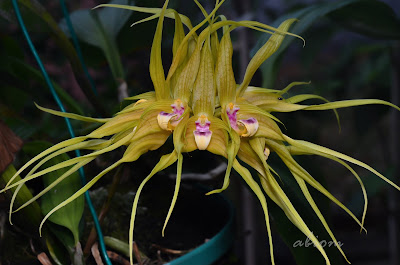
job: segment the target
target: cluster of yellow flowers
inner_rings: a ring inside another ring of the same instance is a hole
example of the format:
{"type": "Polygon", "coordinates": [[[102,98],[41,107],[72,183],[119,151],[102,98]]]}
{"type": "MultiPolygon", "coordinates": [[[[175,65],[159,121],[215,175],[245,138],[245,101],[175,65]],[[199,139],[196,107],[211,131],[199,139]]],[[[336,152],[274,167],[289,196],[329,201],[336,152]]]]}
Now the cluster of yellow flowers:
{"type": "Polygon", "coordinates": [[[150,73],[155,90],[125,100],[137,100],[109,119],[98,119],[63,113],[37,106],[42,110],[57,115],[88,122],[105,123],[89,134],[64,141],[46,150],[27,163],[17,172],[15,177],[34,163],[38,162],[22,180],[11,185],[13,178],[3,191],[18,186],[14,198],[21,186],[28,181],[60,168],[71,167],[68,171],[32,199],[14,211],[12,202],[10,208],[10,214],[23,208],[30,204],[81,167],[92,161],[98,156],[122,146],[127,146],[122,158],[101,172],[72,196],[48,213],[42,223],[53,213],[81,195],[105,174],[123,163],[137,160],[143,153],[160,148],[172,134],[175,149],[169,154],[163,156],[151,172],[143,181],[137,191],[133,205],[130,230],[130,245],[132,243],[135,215],[139,197],[143,187],[156,173],[177,162],[176,186],[172,202],[165,222],[163,232],[174,207],[178,195],[181,178],[183,159],[182,153],[198,149],[207,151],[226,158],[228,162],[223,187],[208,194],[220,192],[228,187],[232,167],[242,177],[258,198],[265,214],[266,225],[269,236],[271,261],[274,265],[273,249],[266,196],[272,199],[285,213],[292,223],[310,239],[326,260],[326,265],[330,263],[325,251],[285,194],[277,180],[277,174],[268,162],[268,157],[273,151],[285,163],[300,187],[305,197],[324,226],[341,253],[345,256],[308,190],[308,186],[315,188],[344,210],[364,229],[363,225],[367,202],[366,191],[360,178],[347,162],[358,165],[372,172],[399,190],[400,188],[368,165],[343,154],[309,142],[293,139],[283,133],[278,125],[280,121],[270,113],[277,112],[291,112],[299,110],[335,110],[339,108],[369,104],[385,104],[400,110],[396,105],[380,100],[369,99],[329,102],[317,95],[303,94],[286,99],[282,97],[293,86],[307,83],[295,82],[282,90],[276,90],[249,86],[252,77],[261,64],[279,48],[286,35],[302,38],[289,32],[289,28],[297,19],[287,19],[277,28],[253,21],[232,21],[221,15],[215,15],[218,9],[224,1],[217,1],[214,9],[208,14],[196,0],[206,19],[194,27],[186,16],[167,8],[168,0],[162,8],[150,8],[116,5],[100,5],[118,8],[123,8],[153,14],[141,22],[159,18],[151,50],[150,73]],[[318,155],[338,162],[350,170],[361,184],[365,200],[364,213],[360,222],[353,214],[302,167],[294,160],[293,155],[318,155]],[[270,38],[257,52],[249,63],[242,84],[236,83],[232,65],[232,57],[233,51],[230,32],[239,27],[246,27],[271,34],[270,38]],[[164,18],[175,19],[175,31],[173,41],[173,61],[165,78],[161,55],[162,34],[164,18]],[[77,149],[93,150],[87,154],[38,171],[45,162],[58,155],[77,149]],[[309,99],[321,99],[328,103],[316,105],[305,105],[297,104],[309,99]],[[255,169],[259,179],[259,183],[242,164],[242,162],[255,169]]]}

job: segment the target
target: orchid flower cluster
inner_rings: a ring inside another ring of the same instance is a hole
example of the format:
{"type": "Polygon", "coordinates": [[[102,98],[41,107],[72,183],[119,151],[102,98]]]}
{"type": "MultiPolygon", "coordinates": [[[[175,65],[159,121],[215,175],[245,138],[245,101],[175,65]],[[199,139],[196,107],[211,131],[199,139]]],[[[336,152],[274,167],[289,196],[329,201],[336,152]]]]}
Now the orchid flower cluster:
{"type": "Polygon", "coordinates": [[[158,19],[150,56],[150,74],[155,90],[125,99],[134,101],[111,118],[96,119],[69,113],[60,112],[38,106],[41,110],[57,115],[87,122],[102,123],[102,125],[87,135],[66,140],[44,151],[22,166],[2,191],[17,187],[10,206],[10,215],[30,204],[80,168],[103,154],[125,145],[126,150],[119,160],[102,171],[72,196],[50,211],[42,221],[40,228],[50,215],[80,196],[91,187],[103,176],[123,163],[133,162],[146,152],[160,148],[170,136],[173,140],[174,149],[170,154],[164,155],[140,185],[134,198],[129,233],[131,248],[135,218],[139,197],[144,186],[155,174],[177,162],[176,186],[171,204],[162,230],[163,234],[176,202],[180,186],[184,154],[199,149],[227,158],[227,167],[222,187],[207,194],[219,193],[228,187],[232,168],[240,175],[257,197],[264,212],[269,240],[271,261],[274,265],[274,254],[266,196],[276,203],[284,212],[289,220],[310,239],[329,265],[329,259],[320,243],[303,220],[283,190],[277,174],[267,159],[274,152],[286,165],[301,189],[305,197],[343,256],[346,257],[311,195],[309,191],[309,185],[319,191],[345,211],[365,230],[363,225],[367,206],[367,196],[363,183],[355,171],[350,167],[349,162],[367,169],[400,191],[398,186],[368,165],[346,155],[306,141],[296,140],[284,134],[279,127],[280,121],[271,113],[278,112],[292,112],[300,110],[335,110],[339,108],[370,104],[384,104],[400,110],[397,106],[385,101],[374,99],[364,99],[329,102],[318,95],[304,94],[284,99],[283,95],[296,85],[308,84],[304,82],[294,82],[282,90],[267,89],[249,86],[251,79],[261,64],[277,50],[287,34],[302,39],[288,30],[297,19],[287,19],[276,28],[254,21],[233,21],[215,14],[224,1],[217,1],[214,9],[209,13],[195,0],[205,17],[199,24],[193,27],[189,18],[168,7],[168,0],[166,0],[162,8],[149,8],[120,5],[101,5],[97,7],[121,8],[153,14],[141,22],[158,19]],[[293,159],[297,155],[316,155],[336,161],[346,167],[360,183],[365,200],[364,211],[361,221],[293,159]],[[230,32],[239,27],[245,27],[270,34],[270,38],[257,52],[248,64],[242,83],[237,84],[232,67],[233,50],[230,32]],[[61,168],[70,168],[64,174],[25,204],[16,209],[12,208],[18,191],[26,182],[61,168]],[[161,57],[162,32],[165,17],[175,20],[175,29],[173,41],[173,60],[166,77],[161,57]],[[74,150],[90,150],[86,155],[70,159],[61,163],[39,170],[45,162],[59,155],[74,150]],[[15,177],[34,164],[23,180],[11,184],[15,177]],[[320,99],[326,103],[315,105],[297,104],[309,99],[320,99]],[[243,163],[256,170],[258,176],[253,176],[243,163]]]}

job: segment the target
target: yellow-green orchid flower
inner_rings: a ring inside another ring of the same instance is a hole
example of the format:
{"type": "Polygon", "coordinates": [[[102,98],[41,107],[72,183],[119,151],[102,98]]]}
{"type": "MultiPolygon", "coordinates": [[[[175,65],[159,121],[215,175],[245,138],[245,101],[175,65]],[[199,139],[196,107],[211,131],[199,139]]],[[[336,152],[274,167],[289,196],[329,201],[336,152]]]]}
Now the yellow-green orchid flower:
{"type": "MultiPolygon", "coordinates": [[[[398,186],[369,166],[344,154],[304,141],[292,139],[281,131],[278,120],[272,112],[291,112],[301,110],[335,110],[339,108],[370,104],[384,104],[400,110],[396,105],[380,100],[371,99],[330,102],[317,95],[298,95],[284,100],[284,94],[295,85],[307,84],[303,82],[294,82],[281,91],[249,86],[255,72],[280,46],[286,35],[302,38],[287,31],[296,19],[287,19],[277,28],[253,21],[229,21],[222,15],[216,16],[217,11],[224,1],[218,1],[210,14],[195,0],[206,19],[193,27],[189,18],[169,8],[166,0],[162,8],[152,8],[118,5],[99,5],[105,7],[122,8],[152,14],[151,16],[134,24],[154,19],[158,20],[151,50],[150,65],[150,74],[155,90],[125,100],[138,100],[108,119],[98,119],[63,113],[37,106],[41,110],[57,115],[87,122],[104,123],[90,134],[64,141],[44,151],[26,164],[19,170],[2,191],[17,187],[10,205],[10,215],[30,204],[81,167],[91,162],[98,156],[122,146],[127,147],[121,159],[102,171],[72,196],[47,214],[40,225],[53,213],[81,195],[97,182],[101,177],[121,164],[137,160],[143,153],[160,148],[172,134],[174,149],[170,154],[164,155],[140,185],[134,198],[129,235],[129,242],[132,247],[135,216],[140,194],[145,184],[158,172],[177,162],[177,171],[175,191],[162,233],[173,210],[179,191],[183,162],[182,153],[197,150],[205,150],[226,158],[228,163],[223,186],[207,194],[219,193],[228,187],[231,169],[235,169],[257,196],[263,209],[269,237],[271,262],[275,264],[266,195],[274,201],[284,212],[289,220],[311,240],[326,260],[326,264],[331,264],[325,251],[281,188],[277,174],[268,162],[268,157],[273,153],[280,157],[292,174],[310,205],[335,243],[336,239],[308,190],[308,186],[312,186],[348,213],[363,229],[367,200],[365,188],[360,178],[347,162],[358,165],[372,172],[399,190],[398,186]],[[360,183],[365,199],[364,213],[361,221],[295,161],[294,155],[318,155],[338,162],[350,170],[360,183]],[[236,83],[232,67],[233,48],[229,33],[238,27],[246,27],[271,34],[270,38],[257,52],[249,63],[242,84],[236,83]],[[55,170],[66,167],[70,169],[29,201],[17,209],[13,209],[14,200],[20,188],[28,181],[55,170]],[[175,32],[173,42],[173,60],[166,77],[162,66],[161,51],[163,24],[165,17],[175,19],[175,32]],[[38,171],[44,163],[55,156],[77,149],[92,150],[87,154],[38,171]],[[238,160],[257,170],[260,185],[238,160]],[[11,184],[16,177],[34,163],[36,164],[21,181],[11,184]],[[327,102],[319,105],[305,105],[297,104],[309,99],[319,99],[327,102]]],[[[335,245],[346,259],[339,244],[335,245]]]]}

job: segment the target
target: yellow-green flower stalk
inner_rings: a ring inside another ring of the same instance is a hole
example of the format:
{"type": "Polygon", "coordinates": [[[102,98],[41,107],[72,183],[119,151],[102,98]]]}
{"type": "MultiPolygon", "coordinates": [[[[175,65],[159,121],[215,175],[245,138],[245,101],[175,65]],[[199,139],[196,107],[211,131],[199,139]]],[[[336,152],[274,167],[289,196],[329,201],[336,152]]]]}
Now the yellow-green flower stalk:
{"type": "MultiPolygon", "coordinates": [[[[53,146],[32,159],[19,170],[2,191],[17,187],[10,205],[10,216],[30,204],[81,167],[92,161],[98,156],[125,145],[126,149],[121,159],[102,171],[72,196],[57,206],[44,217],[40,228],[50,215],[83,194],[104,175],[123,163],[136,161],[143,153],[160,148],[169,136],[173,138],[174,148],[170,154],[164,155],[140,185],[134,198],[129,235],[129,242],[132,247],[135,216],[140,194],[145,184],[158,172],[177,162],[176,186],[170,208],[167,215],[162,233],[172,213],[179,191],[183,162],[182,153],[197,150],[205,150],[226,158],[228,163],[223,186],[219,189],[209,192],[208,195],[222,191],[228,187],[232,168],[240,175],[257,196],[263,209],[269,238],[271,262],[275,264],[266,196],[272,199],[284,212],[289,220],[311,240],[329,265],[329,259],[324,250],[282,189],[278,176],[267,159],[273,153],[280,157],[292,174],[310,205],[335,243],[336,239],[308,190],[308,186],[315,188],[345,211],[364,229],[364,220],[367,207],[366,191],[360,178],[347,162],[364,167],[396,188],[400,188],[368,165],[346,155],[306,141],[292,139],[281,131],[278,119],[271,113],[278,112],[291,112],[301,110],[335,110],[339,108],[371,104],[384,104],[400,110],[397,106],[381,100],[365,99],[330,102],[320,96],[306,94],[284,99],[283,95],[294,86],[307,83],[296,81],[281,91],[249,86],[255,72],[280,46],[286,35],[302,38],[287,31],[297,19],[287,19],[277,28],[253,21],[232,21],[215,13],[224,1],[218,1],[210,14],[195,0],[205,17],[203,21],[194,27],[188,17],[168,8],[168,0],[161,9],[119,5],[100,5],[100,7],[122,8],[152,14],[138,23],[154,19],[158,20],[151,50],[150,65],[150,74],[155,90],[125,100],[137,100],[109,119],[98,119],[63,113],[37,106],[41,110],[57,115],[89,122],[104,123],[88,135],[67,140],[53,146]],[[346,167],[359,180],[365,199],[364,212],[361,221],[295,161],[294,155],[318,155],[335,161],[346,167]],[[230,33],[238,27],[246,27],[271,34],[270,38],[258,51],[249,63],[242,84],[236,83],[232,67],[233,50],[230,33]],[[67,172],[25,204],[16,209],[12,208],[15,198],[20,188],[28,181],[60,168],[70,168],[67,172]],[[173,60],[166,77],[161,57],[161,49],[164,18],[175,19],[175,32],[173,42],[173,60]],[[89,150],[88,154],[39,170],[46,161],[63,153],[80,149],[89,150]],[[11,184],[16,177],[31,165],[35,165],[21,181],[11,184]],[[316,105],[304,105],[298,104],[308,99],[319,99],[327,103],[316,105]],[[258,182],[241,163],[245,163],[255,169],[258,174],[258,182]]],[[[339,244],[335,245],[346,259],[346,257],[339,244]]]]}

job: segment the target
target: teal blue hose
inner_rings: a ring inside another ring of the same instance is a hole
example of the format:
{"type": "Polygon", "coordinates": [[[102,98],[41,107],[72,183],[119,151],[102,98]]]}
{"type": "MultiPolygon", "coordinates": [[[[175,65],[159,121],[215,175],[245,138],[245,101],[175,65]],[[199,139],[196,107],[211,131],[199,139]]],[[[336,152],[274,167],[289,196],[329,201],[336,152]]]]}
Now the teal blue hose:
{"type": "MultiPolygon", "coordinates": [[[[65,109],[53,86],[53,85],[41,60],[30,38],[22,18],[18,5],[17,0],[12,0],[13,5],[16,16],[19,23],[26,39],[31,50],[35,58],[44,77],[46,82],[50,89],[51,93],[60,109],[64,113],[65,109]]],[[[112,264],[107,254],[105,245],[103,240],[103,236],[97,216],[97,215],[92,203],[88,192],[86,191],[84,195],[88,206],[92,215],[94,223],[99,239],[100,250],[103,258],[107,265],[112,265],[112,264]]],[[[65,121],[72,139],[75,135],[70,122],[68,118],[65,118],[65,121]]],[[[83,168],[80,168],[79,171],[81,178],[82,185],[86,183],[86,180],[83,168]]],[[[80,151],[76,149],[76,156],[79,157],[80,155],[80,151]]]]}
{"type": "Polygon", "coordinates": [[[96,96],[97,94],[97,90],[94,82],[90,74],[89,73],[83,58],[82,52],[74,29],[70,18],[69,13],[64,0],[60,0],[61,7],[64,15],[64,17],[70,33],[70,36],[72,40],[76,51],[81,64],[85,75],[89,81],[92,89],[96,96]]]}

